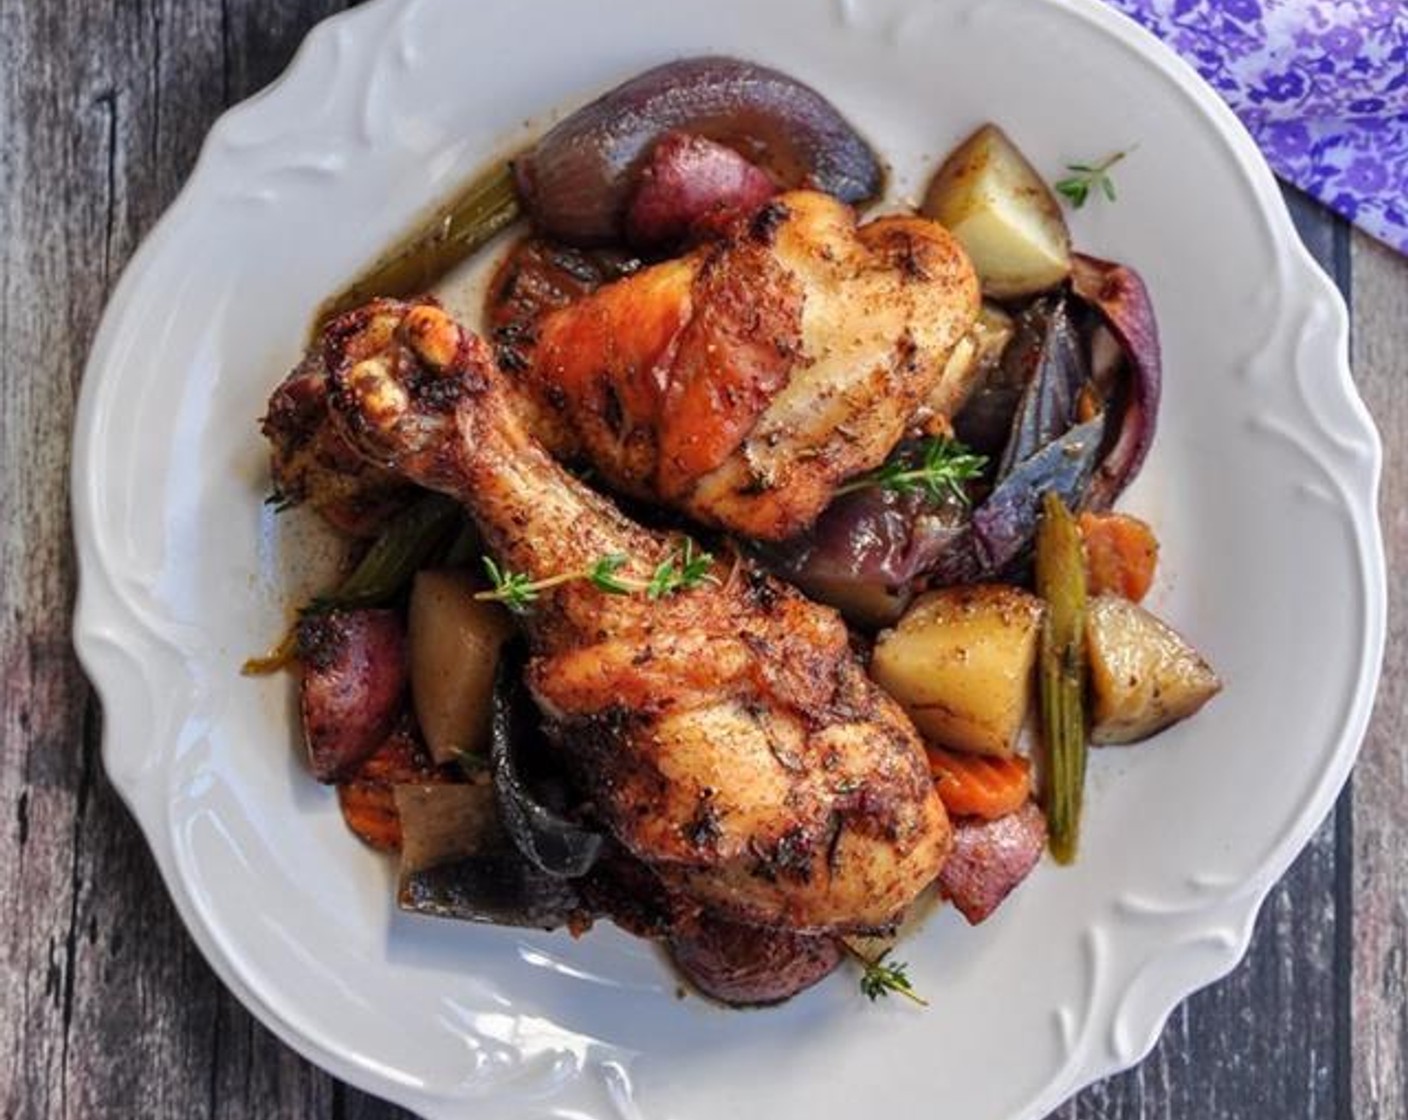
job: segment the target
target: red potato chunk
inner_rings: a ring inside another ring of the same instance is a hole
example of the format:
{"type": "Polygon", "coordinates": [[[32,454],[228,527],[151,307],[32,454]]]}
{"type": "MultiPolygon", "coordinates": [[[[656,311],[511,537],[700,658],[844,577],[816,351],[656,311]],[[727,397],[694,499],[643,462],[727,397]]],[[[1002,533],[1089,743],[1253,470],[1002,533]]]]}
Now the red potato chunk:
{"type": "Polygon", "coordinates": [[[405,627],[400,615],[392,610],[337,610],[306,616],[297,627],[298,656],[303,668],[300,697],[303,728],[311,767],[317,780],[330,783],[344,776],[377,750],[387,738],[406,704],[408,675],[405,627]]]}
{"type": "Polygon", "coordinates": [[[741,925],[704,913],[673,931],[668,942],[670,954],[682,974],[701,992],[724,1003],[743,1007],[779,1003],[820,981],[837,967],[843,957],[840,942],[834,937],[797,934],[789,931],[741,925]]]}
{"type": "Polygon", "coordinates": [[[732,149],[697,135],[670,131],[657,142],[641,174],[627,213],[627,235],[632,244],[646,246],[670,245],[684,240],[691,234],[724,226],[731,217],[754,210],[779,190],[769,175],[732,149]]]}
{"type": "Polygon", "coordinates": [[[974,926],[985,920],[1022,881],[1039,861],[1046,845],[1047,831],[1045,818],[1035,803],[1029,801],[1016,812],[992,821],[964,817],[954,822],[954,846],[938,877],[938,888],[974,926]]]}

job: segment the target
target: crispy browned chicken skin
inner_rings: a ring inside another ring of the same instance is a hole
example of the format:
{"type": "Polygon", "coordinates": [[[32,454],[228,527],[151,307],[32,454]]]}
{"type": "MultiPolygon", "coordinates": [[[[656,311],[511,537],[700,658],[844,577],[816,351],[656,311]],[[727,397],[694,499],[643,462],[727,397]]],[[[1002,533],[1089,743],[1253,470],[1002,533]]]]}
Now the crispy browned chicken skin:
{"type": "Polygon", "coordinates": [[[629,495],[677,506],[702,522],[758,539],[783,539],[809,527],[844,479],[882,463],[943,374],[946,358],[975,321],[980,299],[976,276],[962,248],[942,226],[914,216],[889,216],[858,226],[852,209],[824,194],[799,190],[778,196],[715,242],[612,283],[543,317],[516,379],[537,405],[533,428],[557,454],[583,454],[611,486],[629,495]]]}
{"type": "MultiPolygon", "coordinates": [[[[888,928],[937,873],[950,844],[950,826],[933,789],[916,732],[897,706],[872,684],[852,655],[841,618],[738,559],[713,566],[713,582],[653,601],[644,594],[612,595],[581,579],[545,590],[526,620],[532,646],[529,685],[598,812],[627,849],[654,869],[666,885],[735,920],[802,931],[888,928]]],[[[331,410],[346,437],[376,464],[464,502],[502,565],[538,580],[581,570],[605,555],[625,555],[621,576],[646,581],[680,542],[638,526],[560,467],[518,421],[486,345],[432,304],[380,301],[335,321],[320,344],[332,379],[331,410]]]]}

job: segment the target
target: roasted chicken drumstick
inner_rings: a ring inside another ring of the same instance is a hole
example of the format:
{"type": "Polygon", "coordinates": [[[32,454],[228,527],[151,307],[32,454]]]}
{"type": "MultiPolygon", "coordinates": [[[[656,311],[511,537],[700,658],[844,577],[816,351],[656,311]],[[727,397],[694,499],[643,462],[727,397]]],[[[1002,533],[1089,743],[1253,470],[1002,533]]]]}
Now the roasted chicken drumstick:
{"type": "MultiPolygon", "coordinates": [[[[610,593],[581,578],[544,590],[526,619],[532,652],[528,682],[552,733],[602,820],[629,851],[651,867],[668,887],[735,921],[799,931],[860,931],[889,927],[938,872],[952,837],[912,724],[856,664],[841,619],[741,560],[715,564],[710,582],[663,597],[610,593]]],[[[681,542],[636,524],[558,465],[521,424],[487,346],[430,302],[378,301],[331,323],[319,345],[332,381],[331,411],[346,439],[376,465],[456,498],[468,508],[500,565],[538,580],[584,570],[604,556],[626,557],[618,575],[645,582],[681,542]]]]}
{"type": "Polygon", "coordinates": [[[559,456],[579,454],[617,491],[682,509],[698,520],[749,537],[776,541],[808,528],[846,478],[882,463],[943,377],[948,357],[976,320],[980,293],[972,265],[955,239],[938,224],[913,216],[888,216],[858,226],[852,209],[822,193],[795,190],[778,196],[733,224],[727,236],[605,286],[541,318],[504,365],[535,407],[532,427],[559,456]]]}

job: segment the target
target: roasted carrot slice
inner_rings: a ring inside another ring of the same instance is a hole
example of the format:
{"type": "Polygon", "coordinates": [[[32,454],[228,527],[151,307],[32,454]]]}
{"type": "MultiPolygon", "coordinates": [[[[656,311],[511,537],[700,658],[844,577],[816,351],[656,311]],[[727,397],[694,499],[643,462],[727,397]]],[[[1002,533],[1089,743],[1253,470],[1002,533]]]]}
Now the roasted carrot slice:
{"type": "Polygon", "coordinates": [[[1150,526],[1138,518],[1118,513],[1082,513],[1079,519],[1079,526],[1085,548],[1088,592],[1092,597],[1108,591],[1135,602],[1142,600],[1152,583],[1158,556],[1158,542],[1150,526]]]}
{"type": "Polygon", "coordinates": [[[337,786],[340,807],[346,823],[350,830],[371,847],[383,851],[399,851],[401,844],[401,827],[394,800],[394,787],[386,783],[372,780],[365,781],[353,779],[337,786]]]}
{"type": "Polygon", "coordinates": [[[378,749],[337,786],[340,807],[346,824],[352,832],[369,845],[383,851],[398,851],[401,844],[401,828],[394,797],[394,785],[408,783],[435,783],[464,780],[454,766],[435,766],[425,748],[409,730],[403,727],[393,732],[378,749]]]}
{"type": "Polygon", "coordinates": [[[927,753],[930,771],[935,780],[937,792],[946,809],[955,816],[974,816],[989,820],[1000,818],[1019,809],[1031,796],[1031,766],[1029,760],[1020,756],[1003,757],[956,752],[928,746],[927,753]]]}

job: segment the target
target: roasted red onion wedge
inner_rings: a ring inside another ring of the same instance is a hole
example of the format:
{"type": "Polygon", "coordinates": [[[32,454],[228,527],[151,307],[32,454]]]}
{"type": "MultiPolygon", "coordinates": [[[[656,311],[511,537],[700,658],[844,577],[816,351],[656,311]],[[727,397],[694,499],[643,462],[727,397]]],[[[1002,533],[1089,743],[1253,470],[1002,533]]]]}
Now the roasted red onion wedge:
{"type": "MultiPolygon", "coordinates": [[[[1002,572],[1029,549],[1039,520],[1042,494],[1056,493],[1068,506],[1078,506],[1095,470],[1106,426],[1106,414],[1099,413],[1091,419],[1073,427],[1016,465],[973,512],[973,538],[980,567],[971,571],[954,571],[939,582],[961,582],[1002,572]]],[[[945,572],[942,563],[935,570],[945,572]]]]}
{"type": "Polygon", "coordinates": [[[606,837],[574,821],[564,814],[565,791],[548,759],[552,749],[541,729],[541,717],[531,698],[524,679],[527,662],[526,649],[508,650],[499,662],[492,702],[490,757],[499,818],[520,854],[542,873],[572,879],[586,874],[597,860],[606,837]]]}
{"type": "Polygon", "coordinates": [[[519,191],[539,231],[576,244],[619,242],[639,171],[656,141],[669,131],[689,132],[731,147],[768,173],[782,188],[811,187],[855,204],[879,194],[884,172],[870,147],[825,98],[809,87],[773,69],[727,57],[699,57],[664,64],[636,76],[571,115],[545,134],[533,149],[514,163],[519,191]]]}
{"type": "Polygon", "coordinates": [[[1030,356],[1034,369],[1015,408],[1010,434],[997,469],[997,477],[1002,478],[1068,431],[1076,423],[1078,397],[1089,376],[1087,348],[1074,327],[1065,300],[1057,299],[1036,304],[1023,315],[1019,335],[1008,355],[1017,355],[1016,361],[1025,361],[1024,335],[1031,334],[1036,341],[1030,356]]]}
{"type": "Polygon", "coordinates": [[[900,617],[913,594],[912,581],[935,566],[944,556],[971,535],[969,512],[957,503],[935,504],[919,491],[902,492],[873,488],[850,492],[832,502],[808,533],[761,552],[765,561],[815,599],[836,607],[855,625],[872,630],[892,624],[900,617]]]}
{"type": "Polygon", "coordinates": [[[1119,415],[1119,432],[1106,437],[1107,450],[1092,480],[1084,505],[1089,509],[1107,509],[1138,473],[1154,437],[1161,391],[1161,355],[1156,319],[1147,289],[1139,274],[1127,266],[1075,253],[1071,280],[1073,293],[1093,307],[1124,349],[1128,370],[1125,380],[1128,394],[1119,415]]]}

